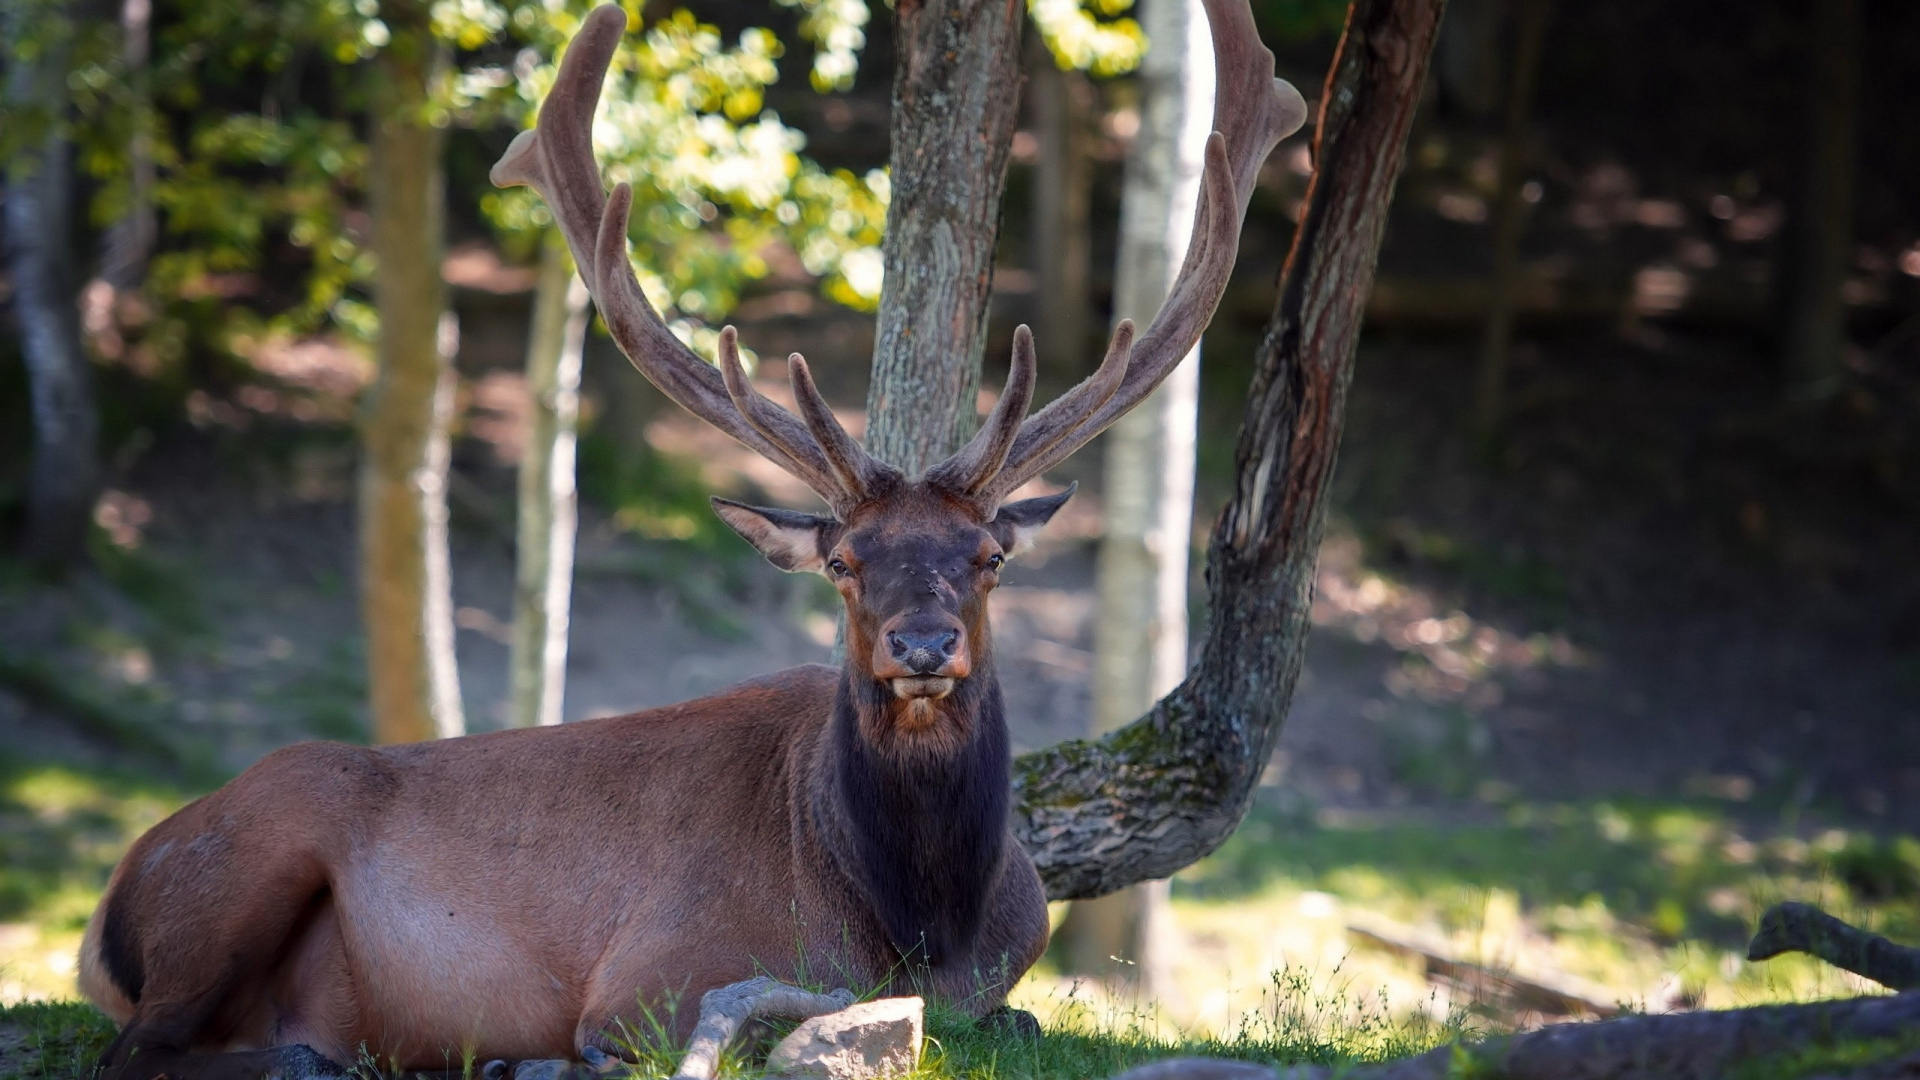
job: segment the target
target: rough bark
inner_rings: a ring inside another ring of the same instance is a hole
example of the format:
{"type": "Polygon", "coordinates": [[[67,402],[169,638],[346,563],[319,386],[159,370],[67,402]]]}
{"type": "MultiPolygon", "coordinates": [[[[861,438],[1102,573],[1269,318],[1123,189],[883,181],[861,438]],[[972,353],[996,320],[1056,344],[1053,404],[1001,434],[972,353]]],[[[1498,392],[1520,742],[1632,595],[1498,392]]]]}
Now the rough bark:
{"type": "MultiPolygon", "coordinates": [[[[1104,528],[1098,559],[1094,662],[1094,736],[1113,732],[1140,716],[1185,678],[1188,658],[1187,590],[1191,541],[1200,351],[1197,346],[1145,402],[1115,423],[1106,436],[1103,487],[1104,528]]],[[[1211,39],[1204,9],[1198,0],[1143,0],[1140,17],[1151,45],[1139,74],[1143,119],[1125,167],[1114,310],[1146,326],[1164,301],[1189,242],[1213,107],[1211,39]]],[[[1164,913],[1167,886],[1162,879],[1074,905],[1060,931],[1067,963],[1076,973],[1127,975],[1146,993],[1165,983],[1156,925],[1164,913]],[[1110,956],[1132,962],[1116,969],[1110,956]]]]}
{"type": "Polygon", "coordinates": [[[1034,172],[1032,247],[1039,304],[1035,316],[1035,337],[1051,356],[1077,356],[1088,346],[1093,318],[1091,307],[1091,202],[1092,168],[1090,131],[1093,89],[1084,73],[1061,70],[1038,34],[1031,34],[1028,52],[1032,72],[1026,94],[1038,151],[1034,172]]]}
{"type": "Polygon", "coordinates": [[[1519,275],[1519,250],[1528,208],[1523,196],[1524,177],[1531,161],[1531,108],[1552,0],[1518,0],[1510,79],[1499,162],[1498,188],[1493,225],[1493,271],[1490,304],[1484,329],[1478,367],[1474,413],[1474,434],[1483,448],[1490,449],[1497,443],[1506,413],[1506,385],[1519,275]]]}
{"type": "Polygon", "coordinates": [[[1770,908],[1762,918],[1748,949],[1749,961],[1762,961],[1791,950],[1807,953],[1837,967],[1895,990],[1920,990],[1920,948],[1899,945],[1885,938],[1852,926],[1805,903],[1785,902],[1770,908]]]}
{"type": "Polygon", "coordinates": [[[563,717],[571,586],[577,521],[575,461],[582,356],[588,319],[588,291],[573,267],[563,239],[555,229],[543,245],[525,373],[531,406],[526,445],[519,465],[516,581],[509,663],[509,722],[516,727],[559,725],[563,717]]]}
{"type": "Polygon", "coordinates": [[[70,46],[67,30],[34,19],[30,4],[17,0],[4,7],[4,27],[11,40],[35,40],[40,47],[31,58],[22,53],[8,65],[7,94],[16,116],[31,116],[46,126],[38,143],[20,151],[6,166],[8,255],[30,393],[33,439],[27,490],[26,555],[36,561],[59,564],[83,557],[86,529],[100,482],[98,421],[88,360],[81,348],[71,248],[73,182],[72,149],[61,121],[68,99],[65,86],[70,46]]]}
{"type": "Polygon", "coordinates": [[[973,430],[993,264],[1009,148],[1017,114],[1022,5],[1011,0],[900,0],[896,10],[897,61],[893,86],[890,164],[892,195],[883,250],[886,284],[878,317],[868,405],[868,447],[876,456],[914,475],[953,452],[973,430]]]}
{"type": "Polygon", "coordinates": [[[1846,309],[1842,292],[1851,257],[1861,51],[1861,0],[1814,0],[1808,5],[1811,21],[1811,72],[1808,90],[1804,189],[1799,210],[1799,242],[1787,323],[1786,362],[1789,397],[1802,401],[1828,397],[1838,388],[1844,367],[1846,309]]]}
{"type": "Polygon", "coordinates": [[[1242,821],[1281,728],[1300,668],[1317,551],[1359,327],[1409,129],[1445,0],[1356,0],[1324,91],[1306,211],[1281,276],[1278,303],[1260,347],[1236,458],[1236,489],[1213,530],[1207,576],[1212,605],[1201,658],[1185,682],[1137,722],[1096,742],[1071,741],[1015,762],[1016,833],[1033,857],[1052,899],[1098,896],[1135,882],[1167,876],[1216,848],[1242,821]]]}
{"type": "Polygon", "coordinates": [[[371,180],[372,238],[377,267],[373,293],[380,318],[377,380],[365,403],[360,501],[362,589],[375,739],[384,744],[460,735],[464,729],[453,643],[446,493],[449,454],[448,431],[454,387],[452,359],[458,341],[440,274],[444,242],[443,130],[428,123],[423,111],[440,52],[429,31],[424,4],[383,7],[393,37],[374,65],[371,180]]]}

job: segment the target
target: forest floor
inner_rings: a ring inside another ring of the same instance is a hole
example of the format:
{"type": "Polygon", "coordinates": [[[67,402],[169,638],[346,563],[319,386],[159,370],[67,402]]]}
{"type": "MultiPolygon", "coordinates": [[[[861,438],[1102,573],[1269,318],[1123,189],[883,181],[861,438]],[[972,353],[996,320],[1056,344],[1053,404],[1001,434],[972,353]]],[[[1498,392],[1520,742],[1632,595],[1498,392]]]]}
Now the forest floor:
{"type": "MultiPolygon", "coordinates": [[[[1802,899],[1901,939],[1920,940],[1920,649],[1920,589],[1900,548],[1912,525],[1897,500],[1873,503],[1871,462],[1804,448],[1790,433],[1823,428],[1718,390],[1741,351],[1714,343],[1575,338],[1522,349],[1522,413],[1498,466],[1478,464],[1458,436],[1468,349],[1381,337],[1363,349],[1319,580],[1306,671],[1254,814],[1227,846],[1176,877],[1165,939],[1168,977],[1146,1000],[1041,966],[1016,995],[1055,1031],[1134,1032],[1143,1048],[1188,1038],[1237,1038],[1261,1023],[1369,1055],[1465,1025],[1508,1029],[1598,1009],[1718,1007],[1859,992],[1858,979],[1790,958],[1751,966],[1741,951],[1757,913],[1779,899],[1802,899]],[[1441,979],[1421,949],[1477,966],[1487,977],[1441,979]],[[1521,986],[1566,991],[1546,1006],[1521,986]]],[[[347,429],[246,411],[244,393],[122,463],[95,539],[95,568],[55,583],[0,565],[0,1005],[72,995],[76,938],[115,859],[138,832],[275,746],[303,738],[365,739],[364,680],[353,569],[352,454],[347,429]]],[[[571,719],[684,700],[753,674],[827,656],[835,609],[830,589],[768,569],[706,515],[709,488],[792,501],[791,485],[691,421],[660,410],[646,419],[642,465],[616,468],[604,435],[583,447],[585,507],[565,711],[571,719]]],[[[1098,454],[1069,465],[1084,494],[993,599],[994,633],[1018,749],[1081,735],[1088,711],[1098,454]]],[[[471,730],[502,724],[510,552],[512,384],[500,369],[474,371],[455,488],[454,576],[463,689],[471,730]]],[[[1244,374],[1227,361],[1210,368],[1201,501],[1217,503],[1244,374]]],[[[862,388],[851,378],[827,389],[854,417],[862,388]]]]}

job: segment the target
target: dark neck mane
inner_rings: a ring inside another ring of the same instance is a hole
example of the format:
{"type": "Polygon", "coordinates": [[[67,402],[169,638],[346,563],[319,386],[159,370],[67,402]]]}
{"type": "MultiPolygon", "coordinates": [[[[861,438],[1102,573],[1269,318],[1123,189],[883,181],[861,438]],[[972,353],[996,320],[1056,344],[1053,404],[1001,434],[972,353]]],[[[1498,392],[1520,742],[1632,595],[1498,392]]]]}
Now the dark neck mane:
{"type": "Polygon", "coordinates": [[[895,948],[914,962],[938,965],[968,954],[984,918],[986,901],[998,879],[1006,839],[1010,784],[1009,744],[999,683],[985,663],[944,699],[917,706],[941,711],[930,730],[908,733],[893,726],[908,706],[895,698],[889,687],[849,668],[844,672],[834,702],[823,809],[838,819],[839,859],[858,892],[866,898],[895,948]]]}

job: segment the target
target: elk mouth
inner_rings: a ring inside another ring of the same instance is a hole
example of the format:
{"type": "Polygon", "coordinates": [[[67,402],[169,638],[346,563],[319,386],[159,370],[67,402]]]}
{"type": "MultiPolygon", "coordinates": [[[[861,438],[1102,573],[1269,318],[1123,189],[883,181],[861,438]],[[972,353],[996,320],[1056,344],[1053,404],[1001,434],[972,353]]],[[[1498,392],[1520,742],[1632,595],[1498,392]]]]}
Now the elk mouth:
{"type": "Polygon", "coordinates": [[[952,692],[957,682],[956,678],[934,675],[894,678],[890,680],[890,685],[896,697],[908,700],[943,698],[952,692]]]}

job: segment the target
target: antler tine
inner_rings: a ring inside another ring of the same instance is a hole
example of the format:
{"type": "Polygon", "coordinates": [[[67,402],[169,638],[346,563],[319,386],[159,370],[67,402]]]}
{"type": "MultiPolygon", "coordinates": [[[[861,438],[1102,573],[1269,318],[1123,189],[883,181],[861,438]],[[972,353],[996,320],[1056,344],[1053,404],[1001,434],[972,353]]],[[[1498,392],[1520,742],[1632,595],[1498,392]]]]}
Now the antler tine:
{"type": "Polygon", "coordinates": [[[1073,427],[1067,428],[1066,397],[1049,405],[1027,421],[994,488],[1011,490],[1061,461],[1146,398],[1193,348],[1210,321],[1228,282],[1237,253],[1239,231],[1262,163],[1279,140],[1299,129],[1306,120],[1305,102],[1295,87],[1273,77],[1273,56],[1259,41],[1247,0],[1205,0],[1216,61],[1214,132],[1209,138],[1193,233],[1180,270],[1165,302],[1139,341],[1118,391],[1073,427]]]}
{"type": "Polygon", "coordinates": [[[972,440],[958,452],[928,471],[926,480],[955,492],[974,496],[983,491],[1003,466],[1031,404],[1037,379],[1035,353],[1032,334],[1028,326],[1021,324],[1015,330],[1009,374],[999,399],[972,440]]]}
{"type": "MultiPolygon", "coordinates": [[[[738,411],[763,437],[788,454],[795,464],[790,471],[823,497],[839,516],[859,502],[860,489],[847,484],[832,465],[832,456],[820,453],[820,447],[809,441],[789,450],[783,440],[796,426],[793,416],[759,392],[746,375],[737,344],[737,331],[730,324],[721,330],[717,351],[720,371],[726,390],[738,411]]],[[[797,433],[804,439],[810,438],[803,429],[797,433]]]]}
{"type": "Polygon", "coordinates": [[[983,485],[978,498],[989,507],[996,507],[1006,496],[1049,466],[1029,467],[1030,462],[1062,460],[1091,437],[1077,437],[1123,387],[1131,369],[1134,350],[1134,323],[1124,318],[1116,326],[1099,369],[1022,423],[1004,465],[983,485]],[[1065,451],[1055,451],[1070,442],[1065,451]]]}
{"type": "Polygon", "coordinates": [[[803,421],[845,490],[851,506],[875,493],[875,488],[900,477],[897,470],[873,457],[840,424],[814,383],[809,366],[802,355],[796,352],[789,356],[789,380],[803,421]]]}
{"type": "Polygon", "coordinates": [[[549,205],[614,340],[638,370],[678,404],[804,481],[834,504],[843,496],[828,460],[798,419],[774,406],[751,421],[728,392],[721,374],[675,336],[644,296],[628,257],[626,225],[631,208],[631,188],[619,184],[609,197],[603,189],[592,146],[592,120],[607,70],[627,25],[624,10],[609,4],[590,13],[565,53],[553,88],[542,104],[535,127],[518,135],[489,175],[497,186],[523,184],[534,188],[549,205]]]}

